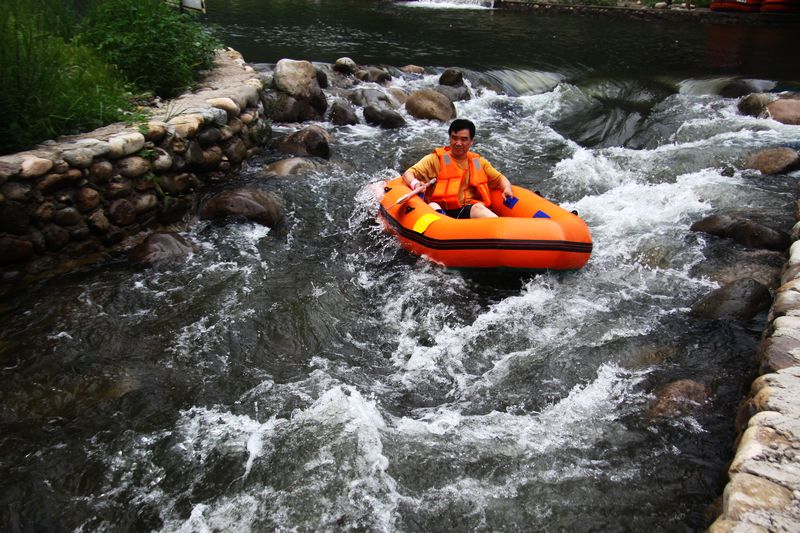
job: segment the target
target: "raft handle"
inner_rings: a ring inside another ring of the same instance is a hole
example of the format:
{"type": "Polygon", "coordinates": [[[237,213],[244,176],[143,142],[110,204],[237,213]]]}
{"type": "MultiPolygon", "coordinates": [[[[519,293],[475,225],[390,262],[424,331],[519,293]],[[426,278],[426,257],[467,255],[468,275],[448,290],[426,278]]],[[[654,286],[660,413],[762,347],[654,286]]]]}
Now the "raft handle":
{"type": "Polygon", "coordinates": [[[393,189],[390,187],[386,186],[384,189],[384,193],[387,193],[391,191],[393,189]]]}
{"type": "Polygon", "coordinates": [[[576,210],[572,210],[571,213],[577,216],[578,216],[578,211],[576,210]]]}
{"type": "Polygon", "coordinates": [[[407,214],[414,210],[415,208],[410,206],[406,206],[405,213],[406,214],[407,214]]]}

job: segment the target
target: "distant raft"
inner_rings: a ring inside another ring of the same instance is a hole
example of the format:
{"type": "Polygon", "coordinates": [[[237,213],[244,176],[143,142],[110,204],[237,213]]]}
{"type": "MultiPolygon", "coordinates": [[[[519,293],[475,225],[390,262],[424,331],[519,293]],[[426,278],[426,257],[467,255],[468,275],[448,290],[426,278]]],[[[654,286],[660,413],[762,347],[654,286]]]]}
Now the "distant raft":
{"type": "Polygon", "coordinates": [[[384,183],[384,195],[380,203],[380,215],[387,230],[396,235],[403,247],[413,253],[427,258],[446,267],[464,269],[539,270],[578,270],[586,264],[592,252],[592,240],[587,224],[573,212],[569,212],[529,190],[514,185],[513,190],[516,202],[504,202],[500,190],[493,190],[490,207],[499,217],[488,219],[455,219],[434,211],[423,199],[415,195],[404,203],[393,205],[399,199],[411,191],[400,177],[384,183]]]}

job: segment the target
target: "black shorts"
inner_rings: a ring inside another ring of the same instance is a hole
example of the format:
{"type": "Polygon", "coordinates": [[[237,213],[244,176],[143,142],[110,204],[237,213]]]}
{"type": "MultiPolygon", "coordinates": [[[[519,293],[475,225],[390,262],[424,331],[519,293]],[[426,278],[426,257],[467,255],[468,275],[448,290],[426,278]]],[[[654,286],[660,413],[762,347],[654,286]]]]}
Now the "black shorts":
{"type": "Polygon", "coordinates": [[[459,219],[469,219],[470,217],[471,209],[473,204],[469,204],[455,209],[444,210],[444,214],[452,218],[459,219]]]}

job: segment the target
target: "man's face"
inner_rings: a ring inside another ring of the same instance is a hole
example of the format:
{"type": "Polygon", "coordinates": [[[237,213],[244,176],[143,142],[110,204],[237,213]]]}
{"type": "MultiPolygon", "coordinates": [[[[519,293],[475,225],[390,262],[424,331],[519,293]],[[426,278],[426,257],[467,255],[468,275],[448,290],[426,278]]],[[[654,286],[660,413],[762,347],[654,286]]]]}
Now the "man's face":
{"type": "Polygon", "coordinates": [[[462,129],[464,130],[455,131],[450,134],[450,150],[452,155],[457,159],[462,159],[466,157],[469,150],[473,144],[473,140],[468,129],[462,129]]]}

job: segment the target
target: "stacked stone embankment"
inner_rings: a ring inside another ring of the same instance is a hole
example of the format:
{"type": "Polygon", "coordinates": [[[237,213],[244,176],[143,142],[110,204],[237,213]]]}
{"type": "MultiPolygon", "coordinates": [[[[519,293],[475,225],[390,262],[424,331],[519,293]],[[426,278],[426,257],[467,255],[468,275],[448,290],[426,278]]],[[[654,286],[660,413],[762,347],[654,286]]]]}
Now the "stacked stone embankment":
{"type": "MultiPolygon", "coordinates": [[[[784,265],[768,316],[768,325],[762,337],[757,356],[760,376],[752,383],[750,394],[741,405],[737,419],[739,433],[735,456],[728,469],[729,479],[724,491],[720,515],[708,530],[713,533],[742,532],[800,532],[800,221],[792,229],[788,260],[784,265]]],[[[741,99],[739,107],[743,113],[771,118],[787,124],[800,125],[800,99],[795,95],[782,96],[755,94],[741,99]]],[[[766,174],[781,174],[800,168],[800,154],[791,147],[776,147],[752,155],[745,164],[766,174]]],[[[800,219],[800,200],[795,218],[800,219]]]]}
{"type": "Polygon", "coordinates": [[[197,192],[210,177],[223,178],[229,170],[241,164],[270,132],[261,100],[262,82],[236,51],[218,51],[215,68],[198,89],[172,101],[162,109],[154,108],[152,117],[145,121],[111,125],[86,134],[47,142],[29,151],[0,157],[0,274],[5,288],[102,259],[114,251],[130,245],[127,241],[145,232],[183,222],[192,214],[197,192]]]}

